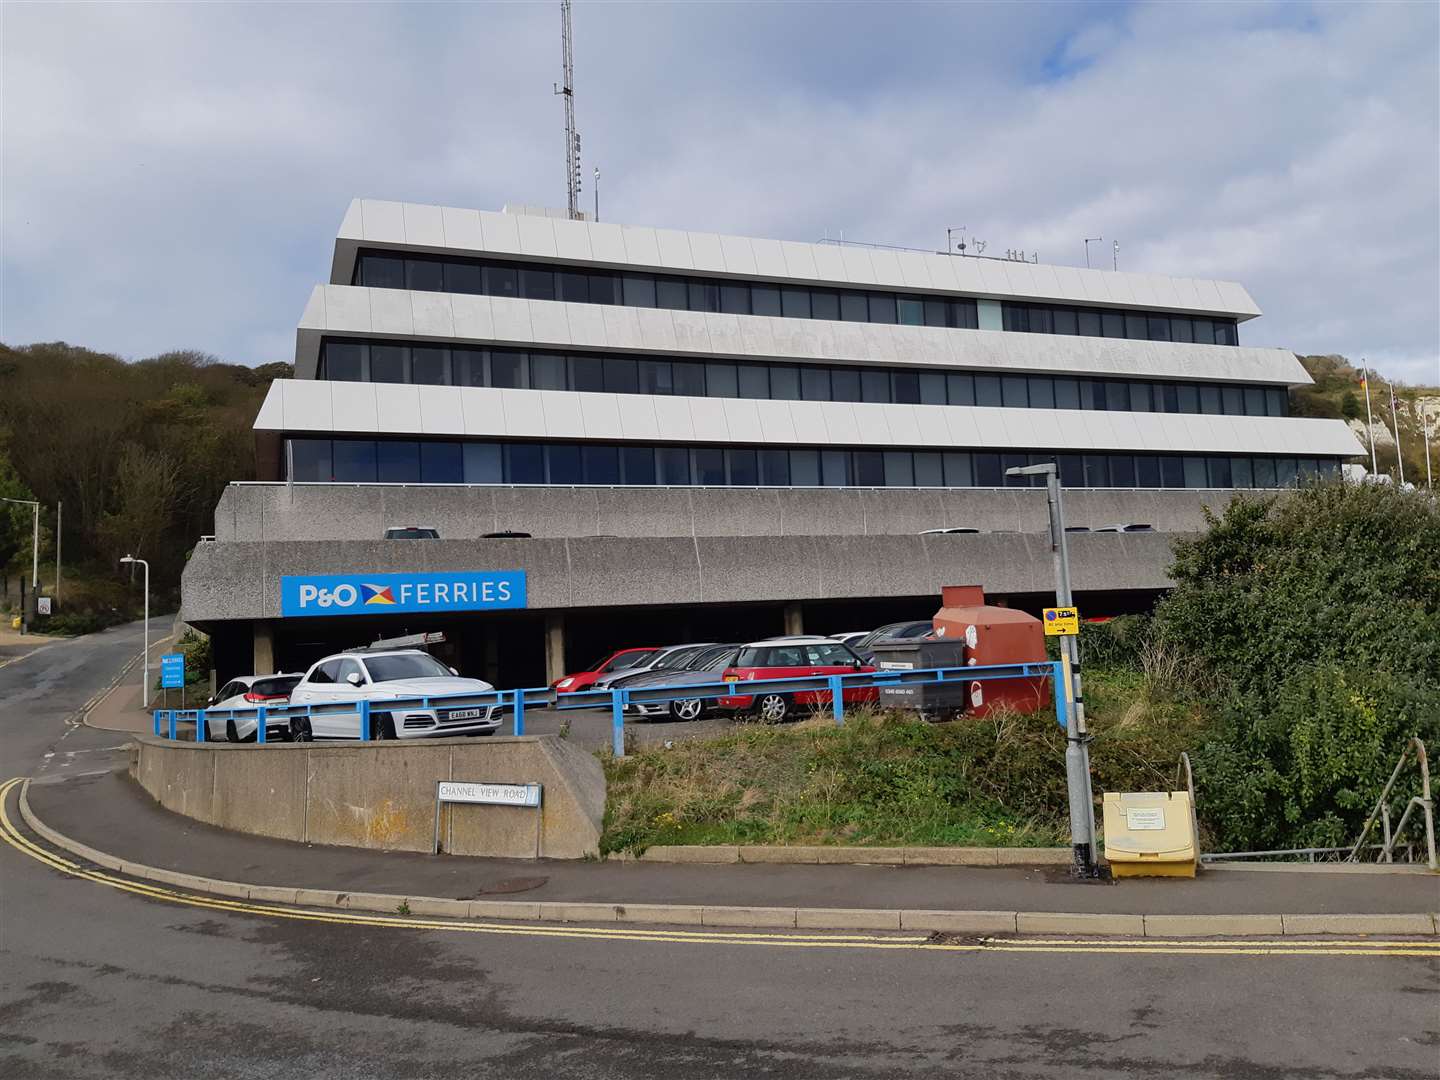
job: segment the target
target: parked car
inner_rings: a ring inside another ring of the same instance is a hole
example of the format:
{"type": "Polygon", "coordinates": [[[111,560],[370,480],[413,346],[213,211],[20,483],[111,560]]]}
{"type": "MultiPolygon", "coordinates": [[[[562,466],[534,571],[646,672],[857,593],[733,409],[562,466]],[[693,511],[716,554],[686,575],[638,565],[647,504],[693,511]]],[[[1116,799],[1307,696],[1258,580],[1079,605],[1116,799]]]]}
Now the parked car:
{"type": "MultiPolygon", "coordinates": [[[[756,642],[740,648],[733,663],[722,672],[722,679],[729,682],[869,672],[876,670],[846,645],[830,638],[801,636],[756,642]]],[[[741,713],[753,713],[766,723],[780,722],[794,715],[798,707],[825,704],[830,700],[829,691],[811,690],[790,692],[775,690],[748,695],[736,695],[717,699],[717,706],[741,713]]],[[[872,701],[877,697],[876,687],[845,688],[842,698],[846,703],[872,701]]]]}
{"type": "MultiPolygon", "coordinates": [[[[299,674],[281,674],[273,675],[247,675],[234,677],[220,688],[207,704],[207,710],[254,709],[261,706],[283,706],[289,703],[291,693],[303,676],[299,674]]],[[[254,741],[259,726],[255,717],[207,718],[206,734],[209,739],[227,738],[230,742],[254,741]]],[[[288,720],[283,718],[266,724],[266,737],[288,738],[289,732],[288,720]]]]}
{"type": "Polygon", "coordinates": [[[385,530],[384,539],[390,540],[399,539],[440,539],[438,528],[411,525],[410,526],[392,527],[385,530]]]}
{"type": "MultiPolygon", "coordinates": [[[[740,648],[735,644],[705,646],[687,659],[683,668],[657,668],[630,676],[621,681],[625,689],[642,689],[654,687],[676,687],[723,683],[723,671],[732,663],[740,648]]],[[[629,702],[624,707],[625,712],[640,719],[649,719],[668,715],[676,721],[699,720],[715,707],[716,697],[647,702],[629,702]]]]}
{"type": "Polygon", "coordinates": [[[967,527],[943,527],[922,530],[918,535],[971,535],[980,533],[979,528],[967,527]]]}
{"type": "Polygon", "coordinates": [[[854,631],[830,635],[834,639],[842,642],[853,647],[855,643],[867,635],[870,631],[854,631]]]}
{"type": "MultiPolygon", "coordinates": [[[[363,700],[371,702],[371,734],[374,739],[404,739],[431,736],[493,735],[501,723],[501,708],[497,705],[415,707],[391,713],[384,708],[384,702],[405,698],[492,693],[494,687],[486,681],[462,677],[426,652],[416,649],[390,649],[382,650],[357,650],[326,657],[312,666],[290,695],[292,705],[353,704],[363,700]]],[[[360,714],[358,709],[291,718],[291,737],[301,742],[316,738],[360,738],[360,714]]]]}
{"type": "Polygon", "coordinates": [[[1147,533],[1155,531],[1153,525],[1146,523],[1126,523],[1122,524],[1112,524],[1096,528],[1094,532],[1136,533],[1135,532],[1147,533]]]}
{"type": "Polygon", "coordinates": [[[682,671],[697,654],[715,643],[689,643],[658,648],[647,657],[637,663],[618,671],[602,674],[590,685],[592,690],[608,689],[623,684],[640,675],[658,671],[682,671]]]}
{"type": "Polygon", "coordinates": [[[615,652],[589,667],[563,677],[552,683],[551,687],[561,693],[572,693],[589,688],[597,678],[638,664],[657,651],[657,647],[632,647],[615,652]]]}
{"type": "Polygon", "coordinates": [[[873,659],[873,646],[880,643],[886,643],[903,640],[921,640],[933,633],[933,622],[929,619],[888,624],[875,629],[851,645],[854,651],[867,662],[873,659]]]}

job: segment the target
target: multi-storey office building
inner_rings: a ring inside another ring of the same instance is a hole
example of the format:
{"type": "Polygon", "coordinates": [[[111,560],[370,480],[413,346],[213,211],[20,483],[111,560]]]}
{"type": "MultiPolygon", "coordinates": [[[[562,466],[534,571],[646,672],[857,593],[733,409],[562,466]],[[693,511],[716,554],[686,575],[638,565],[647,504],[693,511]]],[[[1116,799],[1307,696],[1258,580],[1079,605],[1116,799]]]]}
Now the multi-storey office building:
{"type": "Polygon", "coordinates": [[[1361,447],[1342,422],[1288,416],[1286,387],[1309,379],[1292,353],[1241,345],[1241,324],[1260,312],[1238,284],[852,246],[784,242],[566,220],[542,211],[490,212],[355,200],[335,241],[330,283],[315,287],[297,332],[296,379],[274,384],[255,423],[263,484],[232,486],[217,508],[216,541],[202,546],[185,577],[185,616],[214,633],[233,670],[296,665],[316,650],[394,629],[448,628],[458,657],[505,684],[536,680],[613,643],[847,628],[928,605],[943,583],[973,580],[1023,601],[1052,589],[1041,494],[1004,475],[1010,465],[1057,461],[1075,524],[1153,523],[1160,535],[1076,537],[1077,582],[1115,604],[1165,587],[1169,532],[1198,528],[1201,506],[1222,504],[1235,489],[1280,488],[1333,472],[1361,447]],[[523,607],[370,601],[345,612],[296,609],[284,577],[524,571],[523,607]],[[436,525],[444,540],[420,544],[379,541],[385,526],[436,525]],[[980,529],[979,535],[919,535],[942,526],[980,529]]]}

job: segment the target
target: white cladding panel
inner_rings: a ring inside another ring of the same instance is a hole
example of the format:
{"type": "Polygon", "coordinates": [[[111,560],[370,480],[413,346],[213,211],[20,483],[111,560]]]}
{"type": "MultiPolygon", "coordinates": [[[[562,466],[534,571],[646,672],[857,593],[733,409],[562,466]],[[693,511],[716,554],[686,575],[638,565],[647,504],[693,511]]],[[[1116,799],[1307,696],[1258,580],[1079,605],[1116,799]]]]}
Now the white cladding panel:
{"type": "Polygon", "coordinates": [[[352,201],[337,236],[331,281],[349,283],[357,248],[368,245],[454,253],[495,254],[547,261],[579,261],[614,267],[782,279],[845,286],[954,291],[975,295],[1065,303],[1131,306],[1252,318],[1261,312],[1240,284],[1085,268],[1044,266],[922,252],[906,252],[625,226],[617,236],[615,223],[555,220],[549,217],[360,199],[352,201]]]}
{"type": "Polygon", "coordinates": [[[767,446],[808,445],[1047,449],[1355,456],[1364,450],[1343,421],[1306,418],[1275,418],[805,401],[745,401],[716,398],[603,394],[556,391],[278,380],[273,382],[255,425],[257,430],[499,438],[512,437],[578,440],[710,442],[767,446]]]}
{"type": "Polygon", "coordinates": [[[1277,349],[1128,340],[985,330],[969,330],[648,309],[330,285],[319,285],[308,303],[297,337],[297,376],[313,379],[322,334],[428,338],[484,344],[686,354],[696,356],[862,364],[869,362],[997,371],[1282,384],[1309,384],[1310,378],[1292,352],[1277,349]],[[461,329],[486,325],[481,313],[488,305],[490,334],[462,335],[461,329]],[[454,335],[427,335],[426,329],[446,326],[446,308],[454,335]]]}

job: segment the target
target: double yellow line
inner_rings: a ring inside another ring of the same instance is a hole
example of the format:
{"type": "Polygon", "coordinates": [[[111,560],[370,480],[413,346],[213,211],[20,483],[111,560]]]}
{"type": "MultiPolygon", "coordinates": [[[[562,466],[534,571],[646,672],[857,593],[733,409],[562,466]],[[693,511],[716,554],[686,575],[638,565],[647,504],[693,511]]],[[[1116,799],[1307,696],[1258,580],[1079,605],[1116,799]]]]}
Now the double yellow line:
{"type": "Polygon", "coordinates": [[[960,942],[932,941],[926,936],[684,930],[493,923],[485,921],[394,916],[284,907],[192,893],[120,877],[86,867],[31,841],[17,829],[8,812],[8,796],[23,780],[17,777],[0,785],[0,838],[21,853],[64,874],[149,899],[233,914],[342,925],[489,934],[494,935],[665,943],[933,952],[997,952],[1139,954],[1249,956],[1440,956],[1440,941],[1406,940],[1277,940],[1034,939],[987,939],[960,942]]]}

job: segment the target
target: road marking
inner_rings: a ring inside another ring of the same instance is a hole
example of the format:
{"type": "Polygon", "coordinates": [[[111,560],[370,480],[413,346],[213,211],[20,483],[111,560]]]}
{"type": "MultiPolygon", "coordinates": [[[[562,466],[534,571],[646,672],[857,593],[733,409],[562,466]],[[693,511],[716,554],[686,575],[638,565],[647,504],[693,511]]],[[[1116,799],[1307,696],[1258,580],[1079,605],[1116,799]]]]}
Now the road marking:
{"type": "Polygon", "coordinates": [[[878,951],[1144,954],[1212,956],[1425,956],[1440,959],[1440,943],[1421,940],[1333,941],[1311,940],[1220,941],[1166,940],[1016,939],[986,938],[975,941],[931,943],[927,937],[892,935],[832,935],[711,930],[690,931],[603,926],[539,925],[299,909],[186,892],[94,871],[30,841],[16,828],[5,807],[10,793],[23,779],[15,777],[0,786],[0,837],[19,852],[65,874],[149,899],[234,914],[343,925],[445,931],[493,935],[680,944],[748,945],[792,948],[866,949],[878,951]]]}
{"type": "Polygon", "coordinates": [[[52,642],[38,647],[29,652],[10,658],[0,662],[0,669],[19,662],[64,642],[52,642]]]}

